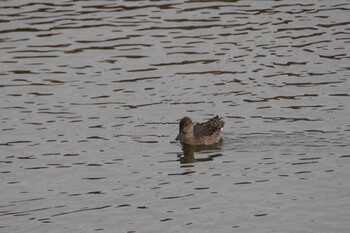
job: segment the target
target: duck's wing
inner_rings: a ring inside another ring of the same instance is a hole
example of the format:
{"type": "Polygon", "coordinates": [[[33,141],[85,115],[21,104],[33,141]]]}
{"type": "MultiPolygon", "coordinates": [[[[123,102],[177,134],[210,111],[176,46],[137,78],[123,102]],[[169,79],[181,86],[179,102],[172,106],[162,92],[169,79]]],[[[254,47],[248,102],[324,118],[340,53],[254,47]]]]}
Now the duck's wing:
{"type": "Polygon", "coordinates": [[[202,123],[197,123],[194,127],[194,132],[196,135],[203,136],[210,136],[214,134],[216,132],[222,130],[222,129],[224,125],[225,124],[223,120],[217,116],[213,117],[215,118],[212,118],[206,122],[202,123]]]}

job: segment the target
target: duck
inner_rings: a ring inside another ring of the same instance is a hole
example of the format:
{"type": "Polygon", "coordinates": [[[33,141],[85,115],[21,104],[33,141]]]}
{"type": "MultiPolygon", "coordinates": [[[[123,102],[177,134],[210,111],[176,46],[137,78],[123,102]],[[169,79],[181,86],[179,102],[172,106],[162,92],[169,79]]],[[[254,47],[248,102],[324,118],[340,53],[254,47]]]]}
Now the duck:
{"type": "Polygon", "coordinates": [[[223,134],[223,128],[225,123],[218,115],[205,122],[201,123],[194,124],[191,118],[186,116],[181,119],[179,123],[179,132],[176,138],[177,141],[184,145],[211,145],[219,143],[222,138],[223,134]]]}

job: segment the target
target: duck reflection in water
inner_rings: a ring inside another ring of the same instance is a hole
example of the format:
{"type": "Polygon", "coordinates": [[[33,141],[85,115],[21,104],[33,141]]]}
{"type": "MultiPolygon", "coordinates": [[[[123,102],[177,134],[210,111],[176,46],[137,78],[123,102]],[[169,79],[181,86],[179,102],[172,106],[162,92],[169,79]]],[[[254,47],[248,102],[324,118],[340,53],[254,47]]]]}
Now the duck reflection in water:
{"type": "Polygon", "coordinates": [[[220,153],[218,153],[212,154],[212,152],[216,150],[216,151],[220,150],[220,148],[221,142],[214,145],[195,145],[197,146],[189,145],[183,145],[182,148],[183,154],[178,155],[180,163],[182,164],[186,164],[198,162],[202,162],[211,161],[215,158],[217,157],[224,156],[220,153]],[[209,154],[208,156],[199,158],[195,158],[195,152],[200,152],[202,151],[201,155],[202,154],[209,154]]]}

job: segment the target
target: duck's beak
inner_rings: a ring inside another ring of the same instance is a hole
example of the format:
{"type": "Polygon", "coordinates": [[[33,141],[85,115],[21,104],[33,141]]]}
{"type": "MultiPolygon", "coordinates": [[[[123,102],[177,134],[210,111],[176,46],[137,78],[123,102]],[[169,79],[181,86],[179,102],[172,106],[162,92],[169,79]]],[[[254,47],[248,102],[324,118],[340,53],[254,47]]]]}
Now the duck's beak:
{"type": "Polygon", "coordinates": [[[180,131],[175,140],[180,140],[181,136],[182,138],[183,133],[180,131]]]}

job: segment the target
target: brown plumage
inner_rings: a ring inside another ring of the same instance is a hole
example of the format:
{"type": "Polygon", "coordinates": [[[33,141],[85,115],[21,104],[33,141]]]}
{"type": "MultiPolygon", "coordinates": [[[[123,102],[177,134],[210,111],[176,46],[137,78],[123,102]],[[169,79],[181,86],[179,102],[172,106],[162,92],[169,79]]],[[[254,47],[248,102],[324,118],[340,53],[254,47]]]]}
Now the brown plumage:
{"type": "Polygon", "coordinates": [[[206,122],[202,123],[198,123],[194,125],[191,119],[187,117],[182,118],[179,124],[179,133],[175,140],[180,140],[181,144],[196,145],[209,145],[218,143],[222,137],[222,131],[224,124],[223,120],[217,116],[215,116],[206,122]]]}

